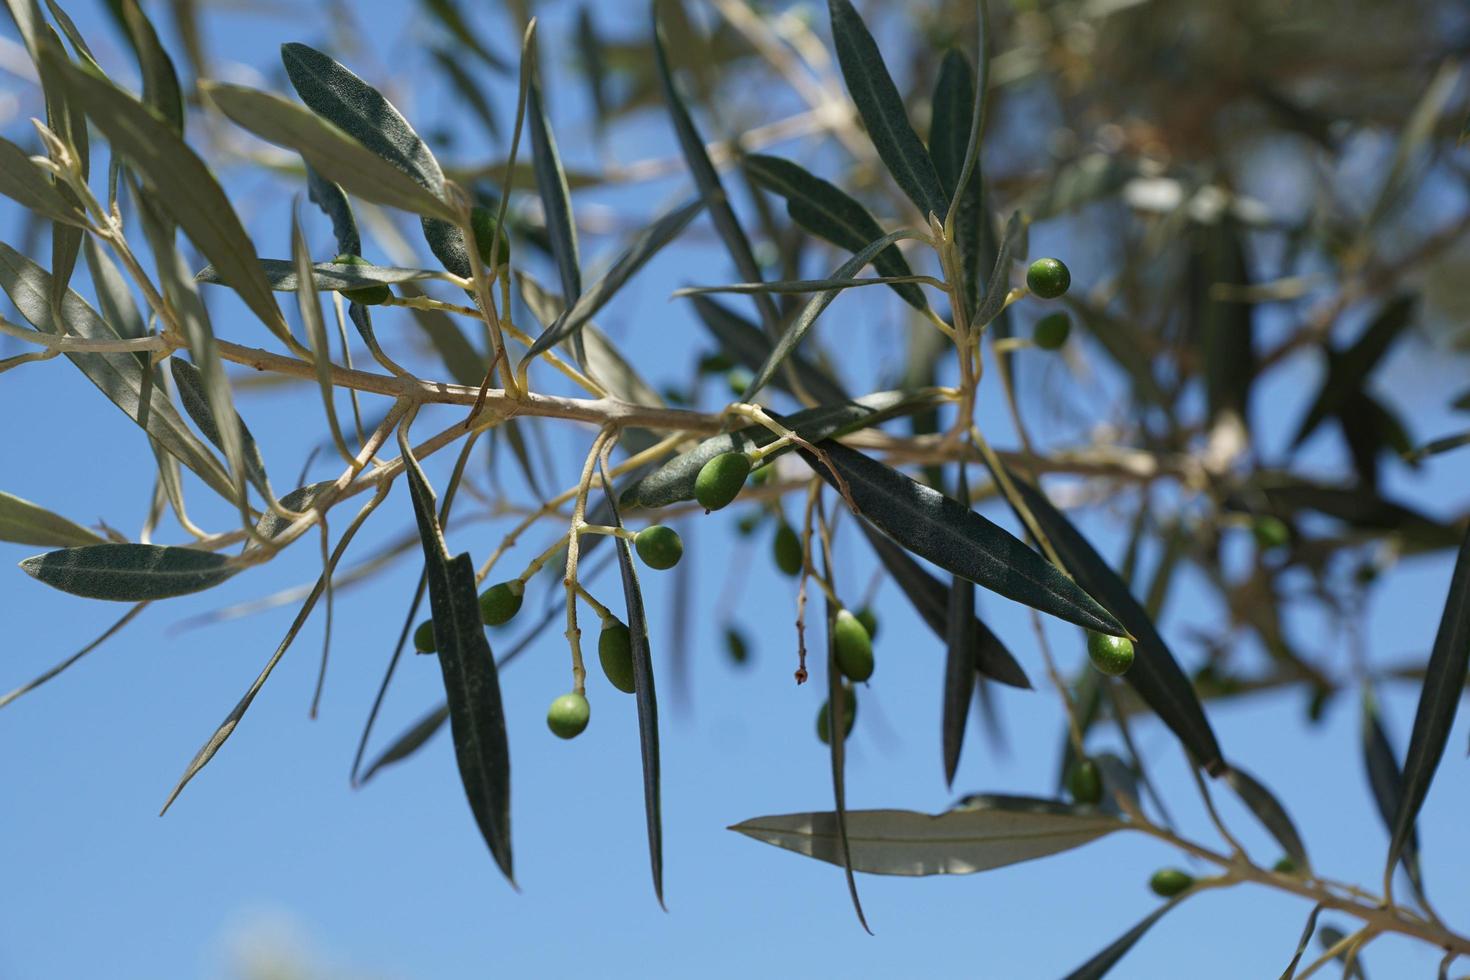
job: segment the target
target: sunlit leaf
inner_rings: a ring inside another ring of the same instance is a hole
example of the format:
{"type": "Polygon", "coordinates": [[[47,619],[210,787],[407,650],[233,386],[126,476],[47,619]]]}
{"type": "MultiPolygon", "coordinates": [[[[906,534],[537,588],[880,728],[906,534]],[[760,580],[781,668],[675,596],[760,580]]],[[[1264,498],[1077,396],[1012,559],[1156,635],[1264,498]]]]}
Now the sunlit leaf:
{"type": "Polygon", "coordinates": [[[106,543],[55,551],[29,558],[20,563],[22,569],[38,580],[61,591],[91,599],[136,602],[156,600],[201,591],[223,582],[238,570],[227,556],[195,549],[154,545],[106,543]]]}
{"type": "Polygon", "coordinates": [[[37,546],[66,548],[103,543],[101,537],[81,526],[36,504],[0,490],[0,541],[37,546]]]}
{"type": "Polygon", "coordinates": [[[74,205],[64,198],[50,177],[29,159],[31,155],[13,143],[0,138],[0,193],[43,217],[70,225],[83,225],[86,219],[74,205]]]}
{"type": "Polygon", "coordinates": [[[548,234],[561,282],[564,302],[573,303],[582,293],[581,271],[576,227],[571,206],[570,193],[558,149],[542,99],[539,73],[533,73],[528,93],[528,113],[536,184],[545,214],[548,234]]]}

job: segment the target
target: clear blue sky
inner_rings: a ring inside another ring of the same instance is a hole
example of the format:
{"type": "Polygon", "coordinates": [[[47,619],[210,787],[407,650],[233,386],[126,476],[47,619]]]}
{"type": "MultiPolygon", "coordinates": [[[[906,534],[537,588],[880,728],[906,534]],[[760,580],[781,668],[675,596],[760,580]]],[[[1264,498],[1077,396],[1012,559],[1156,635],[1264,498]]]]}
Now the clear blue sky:
{"type": "MultiPolygon", "coordinates": [[[[691,522],[685,537],[695,574],[689,701],[681,709],[662,661],[666,915],[649,887],[633,702],[592,677],[593,727],[569,744],[545,730],[544,705],[568,685],[567,655],[557,627],[502,675],[513,758],[513,824],[520,895],[500,878],[469,816],[446,737],[358,792],[346,785],[353,748],[418,572],[411,559],[338,597],[331,669],[320,719],[306,718],[321,643],[319,610],[231,741],[164,819],[156,812],[187,761],[235,702],[279,640],[295,607],[192,630],[176,628],[187,617],[311,580],[318,564],[311,542],[206,594],[162,602],[72,671],[0,713],[0,979],[239,977],[243,962],[287,955],[311,977],[654,976],[1061,976],[1157,905],[1145,882],[1156,866],[1184,863],[1165,846],[1124,833],[1061,856],[972,877],[859,880],[874,938],[856,926],[839,870],[755,843],[724,828],[750,816],[830,807],[827,752],[811,733],[821,691],[793,686],[793,600],[787,581],[766,573],[763,537],[752,554],[732,536],[733,515],[691,522]],[[760,626],[752,665],[738,671],[723,658],[718,615],[733,573],[749,563],[737,615],[760,626]]],[[[963,791],[1049,792],[1054,780],[1062,718],[1054,695],[995,689],[1007,745],[998,749],[973,725],[954,793],[943,786],[937,717],[943,650],[889,585],[880,592],[879,668],[850,747],[849,806],[943,810],[963,791]]],[[[60,358],[0,377],[6,436],[2,488],[76,518],[135,532],[146,509],[152,466],[141,434],[60,358]]],[[[1301,691],[1210,709],[1226,754],[1272,786],[1296,818],[1318,867],[1337,878],[1375,885],[1387,841],[1359,762],[1356,699],[1338,697],[1319,726],[1307,727],[1301,691]]],[[[1154,929],[1113,975],[1132,978],[1277,976],[1291,955],[1309,904],[1260,888],[1240,887],[1191,899],[1154,929]]],[[[321,10],[277,16],[210,16],[205,39],[225,76],[249,79],[248,65],[278,86],[276,45],[296,39],[324,46],[373,80],[425,86],[405,110],[416,120],[445,120],[452,111],[413,44],[429,33],[414,4],[351,4],[373,31],[373,52],[349,54],[332,43],[321,10]]],[[[602,319],[657,384],[682,382],[703,335],[686,309],[666,297],[678,284],[728,279],[727,263],[699,226],[687,244],[660,257],[602,319]]],[[[51,592],[13,569],[0,575],[5,638],[0,690],[19,684],[87,642],[124,610],[51,592]]],[[[1429,889],[1451,926],[1470,928],[1470,852],[1464,845],[1466,720],[1463,711],[1419,827],[1429,889]]],[[[1408,560],[1377,594],[1366,618],[1371,656],[1389,661],[1428,650],[1449,578],[1446,559],[1408,560]]],[[[278,487],[289,485],[323,423],[314,387],[239,396],[278,487]]],[[[1427,438],[1456,426],[1439,406],[1463,381],[1416,338],[1378,379],[1427,438]]],[[[893,306],[844,297],[824,327],[854,352],[848,377],[859,380],[894,356],[893,306]]],[[[1138,724],[1140,745],[1188,833],[1214,843],[1177,748],[1158,723],[1138,724]]],[[[287,255],[282,186],[231,170],[224,174],[263,254],[287,255]]],[[[1396,471],[1391,489],[1442,515],[1464,507],[1470,455],[1445,455],[1414,477],[1396,471]]],[[[379,733],[391,737],[438,700],[439,671],[429,658],[408,658],[388,699],[379,733]]],[[[1274,447],[1297,417],[1321,365],[1306,356],[1271,375],[1265,438],[1274,447]]],[[[559,62],[549,87],[568,164],[591,163],[582,95],[559,62]]],[[[1438,955],[1413,943],[1385,938],[1364,957],[1373,977],[1432,976],[1438,955]]],[[[1213,623],[1221,612],[1186,580],[1162,623],[1183,660],[1197,662],[1184,626],[1213,623]]],[[[1024,611],[992,596],[982,610],[1041,687],[1044,677],[1024,611]]],[[[134,69],[98,2],[67,5],[105,64],[130,82],[134,69]]],[[[411,526],[409,500],[399,487],[353,548],[360,559],[411,526]]],[[[37,91],[0,73],[0,130],[25,141],[37,91]]],[[[266,343],[258,323],[218,290],[210,295],[217,331],[234,341],[266,343]]],[[[646,215],[680,188],[677,182],[576,198],[646,215]]],[[[662,118],[653,118],[617,151],[623,160],[675,152],[662,118]]],[[[670,578],[644,574],[659,656],[667,658],[670,578]]],[[[1273,862],[1276,846],[1221,792],[1225,817],[1260,861],[1273,862]]],[[[1398,746],[1406,740],[1416,692],[1403,685],[1381,691],[1398,746]]],[[[451,547],[483,557],[501,532],[480,522],[451,529],[451,547]]],[[[603,24],[628,35],[647,29],[643,3],[617,3],[600,12],[603,24]]],[[[866,546],[848,541],[842,580],[858,591],[872,569],[866,546]]],[[[378,333],[393,350],[412,350],[413,324],[383,314],[378,333]]],[[[1084,658],[1076,630],[1053,623],[1050,637],[1069,668],[1084,658]]],[[[1031,252],[1071,258],[1061,228],[1036,227],[1031,252]]],[[[589,433],[559,439],[558,482],[569,480],[589,433]]],[[[1337,640],[1308,622],[1294,624],[1305,647],[1337,659],[1337,640]]],[[[566,37],[569,3],[552,4],[544,23],[548,47],[566,37]]],[[[1113,557],[1121,546],[1111,522],[1090,517],[1083,525],[1113,557]]],[[[326,223],[304,210],[314,248],[327,258],[326,223]]],[[[497,50],[510,53],[512,31],[485,18],[497,50]]],[[[1083,287],[1104,261],[1082,255],[1073,266],[1083,287]]],[[[583,255],[604,261],[613,240],[589,236],[583,255]]],[[[16,242],[18,210],[2,204],[0,230],[16,242]]],[[[228,524],[195,487],[199,519],[228,524]]],[[[1062,385],[1059,370],[1034,371],[1032,385],[1062,385]]],[[[1329,467],[1336,451],[1324,436],[1311,455],[1329,467]]],[[[16,562],[36,549],[3,544],[0,557],[16,562]]],[[[450,459],[434,458],[429,475],[442,487],[450,459]]],[[[528,614],[547,599],[544,579],[528,600],[528,614]]],[[[981,405],[981,420],[1002,418],[994,398],[981,405]]],[[[1061,438],[1079,431],[1059,422],[1042,428],[1061,438]]]]}

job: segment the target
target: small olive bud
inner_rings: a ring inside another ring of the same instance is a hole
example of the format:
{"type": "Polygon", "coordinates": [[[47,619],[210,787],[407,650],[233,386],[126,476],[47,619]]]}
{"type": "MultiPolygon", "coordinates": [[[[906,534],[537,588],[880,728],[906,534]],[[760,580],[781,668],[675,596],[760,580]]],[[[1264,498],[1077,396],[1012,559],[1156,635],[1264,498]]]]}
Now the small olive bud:
{"type": "Polygon", "coordinates": [[[1069,337],[1071,329],[1071,320],[1065,312],[1056,312],[1048,315],[1037,321],[1033,329],[1033,341],[1037,347],[1046,350],[1057,350],[1065,344],[1069,337]]]}
{"type": "Polygon", "coordinates": [[[667,570],[677,565],[683,554],[683,546],[679,535],[671,528],[664,525],[652,525],[637,533],[634,540],[635,547],[640,557],[649,567],[659,570],[667,570]]]}
{"type": "Polygon", "coordinates": [[[432,619],[421,622],[413,633],[413,642],[415,650],[420,653],[433,653],[437,650],[432,619]]]}
{"type": "Polygon", "coordinates": [[[751,461],[749,456],[742,452],[726,452],[713,457],[700,468],[695,481],[695,498],[707,512],[721,509],[731,503],[739,493],[751,471],[751,461]]]}
{"type": "Polygon", "coordinates": [[[493,585],[480,594],[479,603],[482,621],[488,626],[498,626],[507,622],[517,614],[523,602],[524,584],[518,578],[493,585]]]}
{"type": "MultiPolygon", "coordinates": [[[[385,284],[373,285],[341,290],[343,296],[350,301],[366,306],[380,305],[391,297],[390,288],[385,284]]],[[[362,257],[348,253],[343,253],[332,260],[334,264],[361,266],[368,266],[372,264],[362,257]]]]}
{"type": "Polygon", "coordinates": [[[1047,257],[1038,259],[1031,263],[1027,271],[1027,284],[1033,294],[1044,299],[1056,299],[1068,291],[1071,282],[1070,271],[1064,263],[1056,258],[1047,257]]]}
{"type": "MultiPolygon", "coordinates": [[[[850,686],[843,684],[845,710],[843,730],[844,740],[851,733],[855,720],[857,708],[857,700],[855,692],[850,686]]],[[[816,724],[818,737],[823,744],[829,744],[831,727],[830,720],[830,702],[824,702],[819,711],[816,724]]]]}
{"type": "Polygon", "coordinates": [[[804,561],[802,545],[796,531],[783,520],[778,524],[773,541],[773,552],[775,563],[780,571],[789,576],[795,576],[801,572],[804,561]]]}
{"type": "Polygon", "coordinates": [[[1251,528],[1253,536],[1259,548],[1263,551],[1268,551],[1284,547],[1290,543],[1291,532],[1287,524],[1279,518],[1272,515],[1260,515],[1253,520],[1251,528]]]}
{"type": "Polygon", "coordinates": [[[1171,868],[1158,870],[1150,879],[1149,887],[1158,896],[1167,898],[1179,895],[1194,885],[1195,879],[1190,875],[1182,870],[1171,868]]]}
{"type": "Polygon", "coordinates": [[[1088,654],[1094,667],[1102,673],[1112,676],[1120,676],[1128,671],[1134,660],[1134,648],[1132,642],[1126,638],[1089,631],[1087,641],[1088,654]]]}
{"type": "Polygon", "coordinates": [[[481,206],[475,206],[471,213],[471,221],[476,245],[482,263],[490,272],[491,254],[498,232],[499,246],[495,260],[500,267],[508,266],[511,258],[511,244],[503,228],[499,226],[494,210],[481,206]]]}
{"type": "Polygon", "coordinates": [[[1102,780],[1099,768],[1092,759],[1081,759],[1071,770],[1068,775],[1068,789],[1075,802],[1086,805],[1096,805],[1101,801],[1103,790],[1102,780]]]}
{"type": "Polygon", "coordinates": [[[547,720],[548,726],[553,733],[562,739],[571,739],[582,733],[586,728],[590,718],[590,705],[583,694],[573,692],[560,696],[553,701],[548,709],[547,720]]]}
{"type": "Polygon", "coordinates": [[[863,682],[870,678],[874,669],[874,660],[871,639],[867,631],[857,617],[844,608],[836,613],[833,631],[835,660],[838,668],[844,676],[855,682],[863,682]]]}
{"type": "Polygon", "coordinates": [[[608,619],[604,624],[599,637],[598,648],[599,658],[604,674],[613,686],[626,693],[632,693],[636,690],[631,648],[631,633],[628,626],[615,619],[608,619]]]}

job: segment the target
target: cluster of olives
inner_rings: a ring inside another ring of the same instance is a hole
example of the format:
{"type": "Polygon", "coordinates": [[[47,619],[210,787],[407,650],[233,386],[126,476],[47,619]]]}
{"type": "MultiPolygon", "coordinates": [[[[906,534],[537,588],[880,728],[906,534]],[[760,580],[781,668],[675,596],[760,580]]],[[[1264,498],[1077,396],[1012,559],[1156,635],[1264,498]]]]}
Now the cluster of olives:
{"type": "MultiPolygon", "coordinates": [[[[1071,280],[1070,272],[1066,265],[1058,259],[1049,257],[1035,260],[1028,268],[1026,280],[1028,288],[1033,295],[1043,299],[1055,299],[1065,294],[1069,289],[1071,280]]],[[[1056,312],[1042,317],[1033,327],[1032,341],[1039,348],[1046,350],[1057,350],[1064,346],[1071,332],[1071,321],[1065,312],[1056,312]]]]}

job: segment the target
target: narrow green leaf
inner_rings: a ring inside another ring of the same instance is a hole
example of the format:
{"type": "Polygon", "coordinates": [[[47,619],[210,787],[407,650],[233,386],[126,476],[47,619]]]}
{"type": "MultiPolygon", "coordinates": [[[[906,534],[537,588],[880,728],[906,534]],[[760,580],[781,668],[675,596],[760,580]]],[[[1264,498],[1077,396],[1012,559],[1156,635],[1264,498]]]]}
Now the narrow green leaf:
{"type": "MultiPolygon", "coordinates": [[[[813,174],[791,161],[768,155],[752,154],[742,159],[746,172],[757,185],[784,198],[788,216],[807,232],[852,252],[860,251],[866,244],[881,237],[884,230],[862,204],[835,185],[813,174]]],[[[902,277],[912,275],[912,270],[896,244],[875,255],[873,266],[885,277],[902,277]]],[[[892,288],[908,303],[919,311],[927,308],[927,301],[922,290],[911,284],[893,283],[892,288]]]]}
{"type": "Polygon", "coordinates": [[[399,439],[412,501],[423,545],[431,611],[448,706],[456,757],[465,792],[483,837],[502,872],[514,885],[510,830],[510,759],[497,670],[480,615],[473,562],[467,553],[450,559],[435,511],[435,497],[400,426],[399,439]]]}
{"type": "Polygon", "coordinates": [[[264,324],[284,341],[290,335],[256,257],[256,250],[225,195],[205,164],[162,118],[111,83],[49,53],[45,56],[65,79],[69,91],[111,143],[115,151],[126,157],[158,192],[156,202],[177,222],[264,324]]]}
{"type": "Polygon", "coordinates": [[[1194,333],[1204,371],[1208,410],[1212,423],[1231,415],[1243,426],[1249,425],[1248,408],[1256,367],[1253,345],[1255,305],[1218,297],[1214,292],[1218,286],[1246,287],[1252,284],[1243,232],[1236,222],[1227,217],[1195,231],[1188,269],[1190,311],[1194,333]]]}
{"type": "Polygon", "coordinates": [[[600,135],[610,116],[610,101],[607,89],[607,82],[610,77],[605,64],[603,43],[597,32],[590,4],[582,3],[578,8],[576,42],[581,72],[587,84],[589,100],[594,109],[594,123],[600,135]]]}
{"type": "Polygon", "coordinates": [[[66,548],[103,543],[104,539],[83,527],[34,503],[0,490],[0,541],[36,546],[66,548]]]}
{"type": "Polygon", "coordinates": [[[1467,669],[1470,665],[1470,534],[1466,535],[1458,554],[1444,610],[1428,663],[1403,768],[1403,789],[1393,821],[1387,865],[1391,870],[1401,855],[1407,853],[1419,810],[1428,794],[1431,782],[1443,753],[1467,679],[1467,669]]]}
{"type": "Polygon", "coordinates": [[[560,276],[564,301],[569,304],[574,302],[582,292],[580,261],[576,229],[571,206],[570,193],[557,146],[542,99],[539,70],[534,69],[528,93],[528,109],[533,160],[538,192],[545,213],[552,254],[560,276]]]}
{"type": "Polygon", "coordinates": [[[132,607],[102,633],[75,653],[61,661],[28,682],[0,696],[0,709],[46,683],[72,666],[122,629],[150,604],[146,602],[139,602],[132,607]]]}
{"type": "MultiPolygon", "coordinates": [[[[1095,809],[1078,809],[1047,799],[986,795],[967,798],[956,808],[937,815],[891,809],[846,811],[853,870],[871,873],[907,876],[975,873],[1052,855],[1081,846],[1128,825],[1095,809]]],[[[841,866],[835,817],[832,812],[810,812],[752,818],[728,828],[760,841],[841,866]]]]}
{"type": "Polygon", "coordinates": [[[184,99],[172,60],[163,46],[152,24],[136,0],[111,0],[119,10],[122,21],[138,59],[143,81],[143,101],[168,123],[175,133],[182,136],[184,131],[184,99]]]}
{"type": "MultiPolygon", "coordinates": [[[[181,404],[208,440],[223,451],[223,441],[210,404],[203,377],[196,366],[178,357],[171,357],[168,363],[178,389],[181,404]]],[[[271,496],[270,486],[263,460],[253,436],[241,417],[235,412],[235,419],[241,441],[241,448],[246,476],[261,495],[268,500],[271,496]]]]}
{"type": "Polygon", "coordinates": [[[1187,892],[1171,899],[1147,915],[1128,931],[1081,966],[1067,975],[1066,980],[1097,980],[1107,974],[1132,948],[1157,921],[1188,897],[1187,892]]]}
{"type": "Polygon", "coordinates": [[[816,473],[836,488],[846,488],[859,514],[910,552],[998,594],[1089,629],[1120,636],[1125,632],[1113,616],[1073,581],[1014,536],[969,508],[890,467],[829,439],[816,447],[826,455],[821,460],[805,449],[798,450],[816,473]]]}
{"type": "Polygon", "coordinates": [[[1360,391],[1368,377],[1411,323],[1417,304],[1416,296],[1404,294],[1389,301],[1353,344],[1340,354],[1327,348],[1328,372],[1322,387],[1299,426],[1291,442],[1293,448],[1300,446],[1325,419],[1337,413],[1353,394],[1360,391]]]}
{"type": "MultiPolygon", "coordinates": [[[[1344,980],[1367,980],[1366,972],[1363,967],[1361,955],[1362,945],[1360,944],[1351,951],[1352,956],[1350,960],[1350,951],[1346,948],[1334,954],[1333,958],[1344,965],[1343,976],[1344,980]]],[[[1331,925],[1324,924],[1318,932],[1319,942],[1324,950],[1336,947],[1347,937],[1347,933],[1331,925]]]]}
{"type": "Polygon", "coordinates": [[[31,576],[58,590],[87,598],[131,602],[151,601],[205,590],[227,579],[238,570],[227,556],[188,548],[135,544],[112,544],[108,543],[59,550],[26,559],[19,564],[31,576]]]}
{"type": "MultiPolygon", "coordinates": [[[[828,742],[834,797],[834,820],[837,838],[836,850],[858,921],[866,932],[873,934],[863,911],[854,874],[847,820],[845,784],[845,748],[849,721],[847,715],[847,695],[837,663],[835,632],[836,605],[828,597],[825,602],[825,621],[827,641],[826,673],[828,681],[828,742]]],[[[829,564],[823,568],[830,579],[832,570],[829,564]]]]}
{"type": "MultiPolygon", "coordinates": [[[[88,265],[102,320],[122,338],[139,338],[147,335],[148,331],[127,281],[117,266],[102,249],[94,237],[88,236],[84,244],[84,255],[88,265]]],[[[151,356],[146,352],[139,352],[140,363],[146,368],[151,365],[151,356]]]]}
{"type": "MultiPolygon", "coordinates": [[[[960,756],[972,697],[976,686],[974,676],[976,671],[975,600],[974,584],[961,576],[954,576],[951,581],[947,605],[947,623],[945,632],[946,658],[941,701],[941,746],[946,785],[952,787],[960,756]]],[[[959,464],[956,491],[961,501],[969,501],[969,488],[965,465],[959,464]]]]}
{"type": "Polygon", "coordinates": [[[1405,551],[1446,549],[1459,546],[1463,537],[1463,530],[1361,487],[1344,487],[1312,482],[1293,476],[1283,476],[1279,478],[1269,477],[1263,481],[1260,489],[1272,511],[1287,518],[1303,510],[1315,511],[1341,521],[1355,528],[1391,533],[1400,536],[1405,551]]]}
{"type": "MultiPolygon", "coordinates": [[[[776,439],[775,434],[762,426],[753,425],[708,438],[691,449],[670,459],[627,488],[623,502],[651,509],[694,499],[694,486],[698,471],[711,459],[726,452],[747,452],[767,445],[776,439]]],[[[778,419],[811,443],[838,437],[920,409],[934,403],[934,398],[897,391],[875,393],[849,402],[806,409],[778,419]]],[[[790,448],[770,453],[767,461],[789,452],[790,448]]]]}
{"type": "Polygon", "coordinates": [[[1225,780],[1281,846],[1284,852],[1301,872],[1307,872],[1311,867],[1304,844],[1293,822],[1284,807],[1270,790],[1248,773],[1232,764],[1226,773],[1225,780]]]}
{"type": "Polygon", "coordinates": [[[343,437],[336,410],[330,346],[316,291],[309,285],[314,276],[307,245],[300,229],[297,216],[293,208],[292,219],[292,246],[293,258],[298,284],[297,297],[302,322],[304,326],[325,411],[329,432],[341,456],[350,461],[356,456],[348,447],[343,437]]]}
{"type": "Polygon", "coordinates": [[[452,0],[423,0],[423,7],[462,45],[480,58],[486,65],[499,72],[506,73],[511,72],[511,66],[503,59],[491,52],[469,27],[456,3],[452,0]]]}
{"type": "Polygon", "coordinates": [[[351,193],[369,201],[413,213],[453,221],[456,215],[442,198],[442,191],[427,187],[393,158],[387,158],[329,120],[274,94],[236,85],[205,81],[201,86],[214,104],[233,122],[263,139],[298,152],[311,168],[351,193]]]}
{"type": "Polygon", "coordinates": [[[942,59],[932,99],[932,115],[928,150],[941,186],[948,200],[958,199],[954,225],[954,236],[960,259],[959,272],[964,276],[963,291],[968,308],[973,312],[978,301],[977,262],[981,249],[981,222],[985,219],[981,201],[982,179],[976,158],[961,192],[958,185],[965,168],[972,126],[976,114],[974,74],[967,58],[959,50],[949,49],[942,59]]]}
{"type": "Polygon", "coordinates": [[[997,251],[996,260],[986,286],[985,292],[973,316],[973,326],[987,325],[1003,312],[1009,289],[1009,272],[1013,253],[1017,251],[1024,227],[1020,212],[1016,210],[1008,221],[1005,232],[997,251]]]}
{"type": "Polygon", "coordinates": [[[0,192],[40,216],[68,225],[84,226],[85,218],[72,202],[65,199],[49,176],[30,160],[30,155],[14,143],[0,138],[0,192]]]}
{"type": "MultiPolygon", "coordinates": [[[[933,633],[947,642],[949,620],[948,603],[951,590],[925,570],[900,547],[865,521],[860,521],[859,526],[888,572],[933,633]]],[[[976,617],[969,628],[975,645],[973,656],[978,672],[985,677],[1018,689],[1028,690],[1032,688],[1023,669],[996,635],[976,617]]]]}
{"type": "MultiPolygon", "coordinates": [[[[308,484],[293,490],[280,498],[279,502],[286,511],[303,513],[314,508],[315,502],[335,486],[335,481],[327,480],[308,484]]],[[[290,526],[290,522],[270,510],[261,515],[255,530],[263,537],[267,539],[275,538],[290,526]]]]}
{"type": "MultiPolygon", "coordinates": [[[[1378,711],[1376,700],[1370,687],[1366,686],[1362,690],[1361,709],[1361,733],[1365,767],[1377,807],[1386,827],[1392,835],[1399,812],[1403,812],[1404,786],[1403,777],[1393,748],[1378,711]]],[[[1411,825],[1398,852],[1405,871],[1416,890],[1422,891],[1417,830],[1411,825]]]]}
{"type": "MultiPolygon", "coordinates": [[[[703,138],[698,131],[679,92],[668,61],[664,33],[659,17],[660,0],[651,0],[650,7],[653,24],[653,48],[664,96],[681,150],[712,221],[740,275],[747,281],[758,281],[763,278],[746,235],[737,218],[718,175],[706,152],[703,138]]],[[[767,333],[775,334],[779,315],[771,298],[757,294],[756,304],[767,333]]],[[[670,1],[682,10],[681,0],[670,1]]]]}
{"type": "Polygon", "coordinates": [[[721,285],[681,287],[673,293],[674,297],[721,293],[736,294],[806,294],[822,291],[839,291],[851,288],[878,285],[911,284],[931,280],[926,276],[907,275],[900,277],[834,278],[810,280],[783,280],[752,283],[738,283],[721,285]]]}
{"type": "MultiPolygon", "coordinates": [[[[445,278],[443,273],[431,270],[363,264],[359,265],[331,262],[310,263],[312,287],[320,291],[339,291],[375,285],[390,285],[445,278]]],[[[260,262],[271,288],[276,291],[299,292],[301,279],[292,260],[261,259],[260,262]]],[[[196,280],[202,283],[217,284],[222,281],[214,266],[206,266],[195,275],[196,280]]]]}
{"type": "Polygon", "coordinates": [[[365,784],[380,770],[412,755],[432,738],[449,718],[448,702],[446,701],[424,715],[390,744],[364,771],[358,783],[365,784]]]}
{"type": "MultiPolygon", "coordinates": [[[[630,634],[634,680],[634,689],[638,718],[646,819],[652,878],[657,901],[664,908],[661,812],[661,779],[657,703],[647,624],[637,572],[627,538],[614,537],[625,601],[626,621],[630,634]]],[[[604,460],[599,460],[606,508],[614,526],[623,527],[616,496],[604,460]]]]}
{"type": "Polygon", "coordinates": [[[1293,957],[1279,980],[1294,980],[1297,968],[1305,952],[1316,929],[1317,919],[1324,906],[1319,903],[1313,907],[1302,932],[1300,940],[1293,957]]]}
{"type": "Polygon", "coordinates": [[[899,186],[925,217],[932,213],[944,219],[949,204],[927,151],[909,121],[903,100],[887,69],[877,45],[860,16],[849,0],[829,0],[832,29],[840,66],[846,85],[881,159],[899,186]]]}
{"type": "MultiPolygon", "coordinates": [[[[768,357],[740,397],[741,402],[750,402],[759,391],[768,384],[787,357],[795,350],[817,319],[838,295],[838,290],[827,290],[810,299],[799,315],[783,333],[768,357]]],[[[887,234],[871,243],[835,269],[830,279],[851,279],[881,251],[895,242],[916,236],[914,232],[904,229],[887,234]]]]}
{"type": "MultiPolygon", "coordinates": [[[[196,438],[163,393],[152,386],[138,358],[128,353],[98,353],[70,352],[65,355],[116,405],[145,428],[146,432],[203,479],[208,486],[227,498],[233,495],[232,482],[222,466],[203,443],[196,438]]],[[[39,266],[0,241],[0,285],[27,321],[48,334],[66,334],[91,339],[119,339],[120,335],[74,292],[67,289],[57,317],[49,299],[54,280],[39,266]]]]}
{"type": "Polygon", "coordinates": [[[1124,583],[1066,517],[1052,505],[1043,492],[1011,471],[1010,476],[1025,504],[1079,585],[1108,605],[1135,639],[1136,660],[1124,677],[1155,713],[1168,725],[1195,760],[1213,776],[1221,775],[1226,769],[1218,744],[1194,689],[1150,619],[1124,583]]]}
{"type": "Polygon", "coordinates": [[[580,330],[652,256],[679,235],[703,206],[703,201],[693,200],[661,216],[636,236],[603,277],[584,292],[551,327],[542,332],[519,363],[522,367],[541,354],[568,339],[580,330]]]}
{"type": "MultiPolygon", "coordinates": [[[[415,322],[424,332],[454,381],[459,384],[478,387],[484,377],[488,365],[486,359],[465,336],[454,318],[438,310],[410,308],[415,322]]],[[[424,295],[413,287],[408,287],[403,290],[406,296],[424,295]]]]}
{"type": "MultiPolygon", "coordinates": [[[[691,298],[696,315],[717,341],[725,354],[752,371],[759,369],[771,355],[773,347],[771,340],[758,326],[709,297],[697,295],[691,298]]],[[[844,403],[849,397],[842,385],[826,370],[795,351],[786,360],[802,387],[820,404],[844,403]]],[[[778,372],[771,384],[794,395],[784,372],[778,372]]]]}
{"type": "Polygon", "coordinates": [[[499,143],[501,136],[500,123],[489,100],[473,76],[461,63],[457,50],[436,48],[430,52],[436,64],[444,73],[460,98],[479,118],[484,125],[487,136],[495,143],[499,143]]]}

